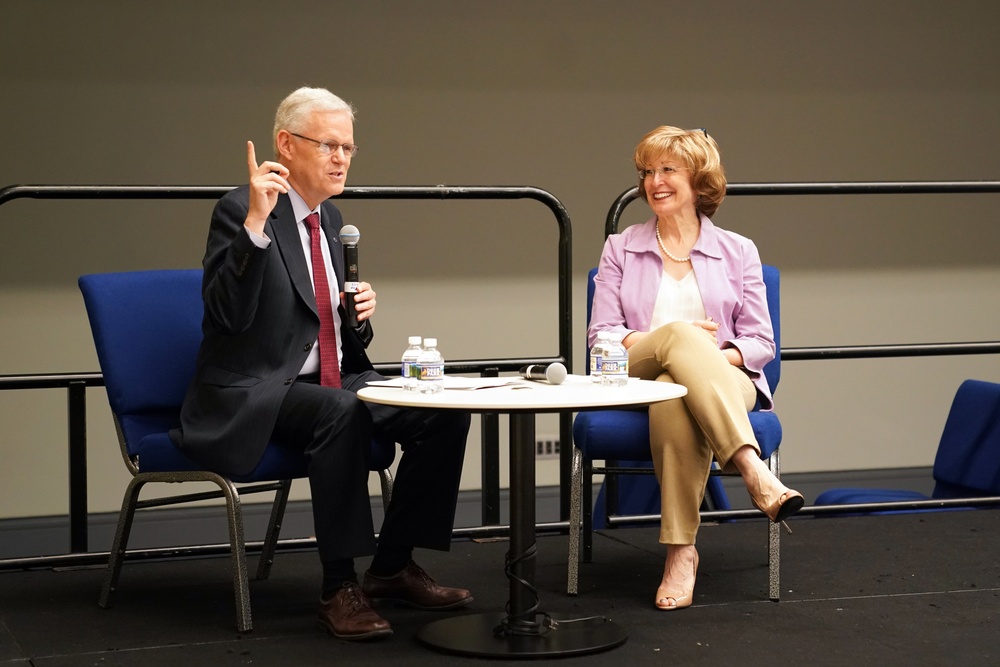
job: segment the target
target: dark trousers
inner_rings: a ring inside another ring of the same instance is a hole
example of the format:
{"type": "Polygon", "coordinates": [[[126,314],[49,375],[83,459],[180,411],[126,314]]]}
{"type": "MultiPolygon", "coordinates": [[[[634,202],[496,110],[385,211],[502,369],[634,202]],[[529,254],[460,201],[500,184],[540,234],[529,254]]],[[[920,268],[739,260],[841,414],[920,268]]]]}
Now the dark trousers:
{"type": "Polygon", "coordinates": [[[386,511],[379,538],[383,545],[447,550],[450,545],[470,417],[467,412],[407,409],[362,402],[355,394],[367,381],[384,379],[373,371],[357,374],[347,374],[342,377],[342,390],[323,387],[304,377],[291,386],[282,405],[272,437],[280,445],[302,449],[309,459],[309,477],[317,542],[321,560],[326,561],[369,555],[376,549],[368,488],[371,442],[374,435],[400,444],[402,451],[393,486],[392,500],[386,511]]]}

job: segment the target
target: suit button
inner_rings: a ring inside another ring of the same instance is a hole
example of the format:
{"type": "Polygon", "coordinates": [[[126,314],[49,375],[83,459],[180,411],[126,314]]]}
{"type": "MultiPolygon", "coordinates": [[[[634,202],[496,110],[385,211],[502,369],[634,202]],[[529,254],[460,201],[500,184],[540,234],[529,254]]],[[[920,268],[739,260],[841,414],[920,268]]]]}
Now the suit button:
{"type": "Polygon", "coordinates": [[[284,382],[285,385],[288,385],[292,384],[294,380],[291,378],[287,379],[284,382]]]}
{"type": "Polygon", "coordinates": [[[304,351],[309,351],[312,349],[313,345],[312,343],[309,343],[304,346],[304,351]]]}

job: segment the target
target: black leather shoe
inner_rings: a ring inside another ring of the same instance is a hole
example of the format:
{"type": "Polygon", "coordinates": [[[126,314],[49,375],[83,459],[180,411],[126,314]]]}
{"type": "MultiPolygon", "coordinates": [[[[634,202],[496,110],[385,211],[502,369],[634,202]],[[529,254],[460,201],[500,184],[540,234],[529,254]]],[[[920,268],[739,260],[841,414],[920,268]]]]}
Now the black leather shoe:
{"type": "Polygon", "coordinates": [[[375,613],[361,587],[354,583],[346,583],[328,600],[321,600],[318,620],[318,624],[336,637],[347,640],[360,641],[382,639],[392,635],[390,624],[375,613]]]}
{"type": "Polygon", "coordinates": [[[363,592],[375,603],[391,603],[426,610],[449,610],[466,606],[474,600],[471,594],[467,589],[444,587],[439,585],[419,566],[411,560],[402,571],[391,577],[381,577],[372,575],[370,571],[366,572],[363,585],[363,592]]]}

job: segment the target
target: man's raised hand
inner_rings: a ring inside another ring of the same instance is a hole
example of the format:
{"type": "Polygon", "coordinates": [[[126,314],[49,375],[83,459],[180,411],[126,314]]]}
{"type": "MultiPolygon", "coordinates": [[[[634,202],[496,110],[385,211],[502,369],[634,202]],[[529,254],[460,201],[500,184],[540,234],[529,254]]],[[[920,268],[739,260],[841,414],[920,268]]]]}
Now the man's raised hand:
{"type": "Polygon", "coordinates": [[[265,222],[276,204],[278,195],[289,191],[290,187],[287,179],[289,172],[285,166],[277,162],[271,161],[265,161],[258,165],[256,158],[254,146],[252,141],[247,141],[247,159],[250,191],[249,196],[249,209],[245,225],[249,230],[262,235],[265,222]]]}

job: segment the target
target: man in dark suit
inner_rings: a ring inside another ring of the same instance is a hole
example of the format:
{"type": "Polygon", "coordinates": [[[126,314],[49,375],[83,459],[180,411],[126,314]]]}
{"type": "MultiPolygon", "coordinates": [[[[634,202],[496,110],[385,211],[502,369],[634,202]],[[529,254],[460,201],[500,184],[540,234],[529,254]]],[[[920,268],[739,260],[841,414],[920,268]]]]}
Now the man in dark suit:
{"type": "Polygon", "coordinates": [[[340,211],[327,199],[342,192],[354,153],[354,108],[325,89],[302,88],[289,95],[277,109],[274,128],[275,160],[257,164],[253,143],[247,142],[250,183],[223,196],[213,213],[204,262],[204,334],[195,378],[183,404],[181,429],[174,439],[187,454],[210,469],[232,474],[247,473],[256,466],[269,439],[307,454],[317,544],[324,571],[319,623],[335,636],[346,639],[372,639],[391,635],[390,625],[371,609],[371,601],[389,601],[426,609],[455,609],[473,600],[468,590],[440,586],[411,560],[413,547],[449,549],[470,415],[455,411],[421,412],[365,403],[355,395],[368,381],[380,379],[364,351],[373,336],[371,321],[377,298],[369,283],[360,282],[356,297],[359,326],[349,326],[341,300],[344,277],[340,211]],[[376,549],[367,486],[371,441],[374,434],[400,443],[403,452],[376,549]],[[354,558],[375,553],[362,585],[358,586],[354,558]]]}

